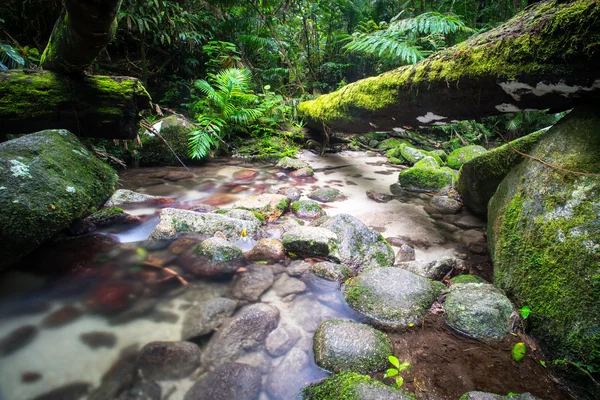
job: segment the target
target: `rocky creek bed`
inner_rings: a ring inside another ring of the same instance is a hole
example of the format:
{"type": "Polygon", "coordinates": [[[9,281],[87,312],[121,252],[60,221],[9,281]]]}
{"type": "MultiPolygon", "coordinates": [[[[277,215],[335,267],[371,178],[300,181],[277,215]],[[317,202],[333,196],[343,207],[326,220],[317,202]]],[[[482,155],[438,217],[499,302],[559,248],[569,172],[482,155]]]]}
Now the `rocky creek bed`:
{"type": "MultiPolygon", "coordinates": [[[[541,399],[568,399],[542,364],[540,351],[529,351],[521,362],[512,361],[511,349],[518,341],[533,345],[527,337],[511,331],[521,323],[507,298],[489,285],[492,273],[484,233],[485,223],[464,210],[450,192],[437,195],[408,192],[396,184],[401,167],[390,165],[382,156],[353,152],[319,157],[307,152],[293,165],[252,164],[236,159],[217,160],[199,168],[149,168],[124,171],[120,176],[121,190],[111,204],[122,208],[95,216],[96,230],[82,236],[60,236],[23,260],[18,271],[3,273],[0,282],[0,400],[99,399],[294,399],[305,385],[316,385],[332,372],[355,371],[392,384],[392,380],[383,378],[389,354],[411,363],[411,370],[403,371],[404,389],[422,399],[457,399],[466,392],[529,393],[541,399]]],[[[407,398],[389,388],[358,383],[351,390],[366,398],[407,398]]],[[[304,394],[306,398],[326,398],[326,385],[304,394]]],[[[82,222],[78,234],[86,231],[86,222],[82,222]]]]}

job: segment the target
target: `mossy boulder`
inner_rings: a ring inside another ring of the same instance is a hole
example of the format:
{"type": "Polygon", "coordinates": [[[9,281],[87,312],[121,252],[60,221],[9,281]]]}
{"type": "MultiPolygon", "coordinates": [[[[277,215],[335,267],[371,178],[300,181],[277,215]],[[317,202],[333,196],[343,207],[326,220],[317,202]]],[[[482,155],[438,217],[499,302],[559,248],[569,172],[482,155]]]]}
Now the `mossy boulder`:
{"type": "Polygon", "coordinates": [[[383,140],[378,144],[377,149],[382,151],[386,151],[392,149],[399,148],[401,145],[406,143],[405,141],[400,139],[394,138],[389,138],[384,140],[383,140]]]}
{"type": "Polygon", "coordinates": [[[319,262],[312,265],[311,269],[313,273],[323,279],[331,281],[344,281],[354,275],[353,271],[348,267],[344,265],[325,261],[319,262]]]}
{"type": "Polygon", "coordinates": [[[302,400],[371,400],[376,399],[395,400],[410,400],[415,398],[398,389],[386,385],[380,381],[373,379],[368,376],[359,374],[354,372],[343,372],[345,373],[336,374],[311,385],[307,386],[301,391],[302,400]]]}
{"type": "Polygon", "coordinates": [[[29,135],[0,144],[0,235],[0,269],[12,264],[50,238],[56,233],[68,227],[73,219],[85,217],[90,209],[101,206],[114,191],[118,178],[114,170],[99,160],[79,142],[76,136],[65,130],[48,130],[29,135]]]}
{"type": "Polygon", "coordinates": [[[200,161],[189,157],[189,133],[196,128],[186,119],[173,115],[159,121],[153,125],[154,129],[168,142],[169,146],[162,140],[151,132],[145,131],[140,135],[143,148],[140,151],[140,164],[147,165],[181,166],[180,161],[176,158],[178,157],[186,164],[198,163],[200,161]]]}
{"type": "Polygon", "coordinates": [[[448,158],[448,156],[446,152],[443,150],[440,149],[436,150],[430,151],[430,154],[438,156],[443,162],[446,162],[448,158]]]}
{"type": "Polygon", "coordinates": [[[449,167],[459,170],[463,164],[483,154],[487,151],[484,147],[477,145],[470,145],[455,150],[448,155],[447,159],[447,163],[449,167]]]}
{"type": "Polygon", "coordinates": [[[215,236],[200,243],[194,251],[195,255],[206,258],[211,263],[227,266],[228,265],[244,259],[242,250],[225,239],[221,237],[215,236]]]}
{"type": "Polygon", "coordinates": [[[302,226],[293,229],[285,233],[282,238],[282,241],[286,252],[298,255],[318,257],[327,257],[336,259],[339,256],[337,252],[339,245],[338,239],[336,234],[327,229],[316,227],[306,227],[302,226]]]}
{"type": "Polygon", "coordinates": [[[432,157],[425,157],[419,161],[413,166],[399,173],[399,183],[404,189],[412,191],[433,192],[438,192],[444,187],[452,185],[456,179],[456,175],[454,171],[447,167],[440,167],[440,163],[432,157]]]}
{"type": "Polygon", "coordinates": [[[233,209],[242,209],[260,213],[269,223],[279,218],[283,213],[287,211],[291,202],[287,196],[278,194],[271,194],[268,193],[249,197],[237,201],[232,206],[233,209]]]}
{"type": "Polygon", "coordinates": [[[345,199],[344,194],[339,190],[335,188],[326,187],[322,188],[319,188],[312,191],[307,195],[308,198],[314,200],[325,203],[343,199],[345,199]]]}
{"type": "Polygon", "coordinates": [[[339,214],[330,218],[322,218],[313,222],[313,225],[326,229],[334,233],[339,241],[339,246],[337,250],[337,256],[342,263],[358,271],[371,267],[385,267],[393,265],[395,258],[394,251],[380,233],[367,227],[363,222],[348,214],[339,214]]]}
{"type": "Polygon", "coordinates": [[[523,161],[524,157],[516,152],[515,149],[523,153],[528,154],[534,146],[548,130],[544,129],[513,141],[484,153],[463,164],[461,170],[460,176],[457,182],[457,189],[460,194],[465,205],[475,214],[486,216],[488,203],[491,198],[494,194],[499,184],[514,167],[523,161]]]}
{"type": "Polygon", "coordinates": [[[291,205],[291,209],[294,214],[297,218],[313,220],[314,219],[320,218],[326,215],[320,204],[315,201],[311,200],[300,200],[294,201],[291,205]]]}
{"type": "Polygon", "coordinates": [[[392,267],[384,268],[370,268],[349,281],[344,291],[344,297],[349,306],[367,318],[370,323],[388,329],[403,329],[413,325],[418,325],[438,294],[438,290],[434,288],[430,280],[400,268],[392,267]]]}
{"type": "Polygon", "coordinates": [[[368,373],[383,370],[388,366],[388,356],[392,354],[392,346],[388,336],[368,325],[363,324],[348,320],[333,319],[323,322],[314,334],[313,347],[316,364],[326,370],[334,373],[348,371],[363,373],[368,373]]]}
{"type": "Polygon", "coordinates": [[[407,160],[411,164],[415,164],[426,157],[430,157],[434,158],[439,165],[443,165],[444,163],[441,158],[437,155],[431,152],[425,150],[419,149],[409,144],[404,143],[398,148],[403,159],[407,160]]]}
{"type": "Polygon", "coordinates": [[[532,332],[549,354],[556,359],[566,359],[594,372],[600,372],[600,257],[600,167],[600,110],[595,106],[577,108],[547,132],[532,149],[531,155],[551,164],[553,168],[532,159],[526,159],[507,175],[490,201],[488,215],[488,242],[494,266],[494,282],[521,306],[526,305],[533,311],[528,320],[532,332]],[[596,175],[592,176],[577,174],[567,171],[578,171],[596,175]]]}
{"type": "Polygon", "coordinates": [[[482,283],[457,283],[452,286],[445,300],[446,322],[454,329],[469,336],[485,340],[501,339],[509,333],[511,315],[513,311],[512,304],[502,292],[491,285],[482,283]]]}
{"type": "Polygon", "coordinates": [[[515,394],[504,396],[496,394],[484,392],[476,391],[472,391],[474,392],[469,392],[462,395],[459,400],[539,400],[539,398],[535,397],[529,393],[515,394]]]}
{"type": "Polygon", "coordinates": [[[282,157],[278,162],[276,165],[277,168],[288,170],[300,170],[306,168],[310,168],[309,164],[304,161],[297,159],[289,157],[282,157]]]}

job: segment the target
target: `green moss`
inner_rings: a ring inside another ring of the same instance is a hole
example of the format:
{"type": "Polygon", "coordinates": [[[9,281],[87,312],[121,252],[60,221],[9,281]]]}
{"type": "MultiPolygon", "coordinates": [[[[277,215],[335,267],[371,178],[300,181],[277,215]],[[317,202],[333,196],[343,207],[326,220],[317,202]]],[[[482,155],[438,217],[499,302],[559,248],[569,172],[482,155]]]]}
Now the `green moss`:
{"type": "Polygon", "coordinates": [[[262,222],[266,222],[266,218],[260,213],[256,211],[251,211],[256,218],[258,218],[258,220],[262,222]]]}
{"type": "Polygon", "coordinates": [[[377,146],[378,151],[379,150],[385,151],[387,150],[396,149],[400,147],[400,145],[407,143],[403,140],[398,139],[394,138],[389,138],[384,140],[377,146]]]}
{"type": "Polygon", "coordinates": [[[463,274],[457,276],[450,279],[451,284],[468,283],[482,283],[481,279],[473,275],[467,274],[463,274]]]}
{"type": "Polygon", "coordinates": [[[522,76],[546,74],[557,76],[563,73],[572,73],[574,64],[580,57],[600,52],[600,5],[594,0],[582,0],[566,3],[554,0],[524,11],[502,26],[472,38],[453,47],[442,51],[414,65],[404,66],[376,77],[367,78],[348,85],[337,91],[300,104],[299,111],[301,116],[333,126],[338,123],[347,125],[377,113],[383,113],[401,103],[418,104],[417,92],[428,85],[439,83],[449,86],[460,87],[461,80],[475,80],[492,77],[496,80],[515,80],[522,76]],[[514,35],[504,30],[508,26],[521,28],[524,34],[514,35]]]}
{"type": "MultiPolygon", "coordinates": [[[[304,400],[364,400],[365,398],[359,395],[358,390],[361,385],[370,385],[380,387],[392,391],[397,389],[387,386],[381,382],[373,379],[368,376],[362,375],[352,372],[346,372],[331,376],[319,382],[309,385],[302,390],[301,395],[304,400]]],[[[403,391],[402,395],[406,395],[403,391]]]]}
{"type": "Polygon", "coordinates": [[[449,154],[447,160],[448,166],[457,170],[461,168],[462,165],[471,160],[485,153],[487,151],[484,147],[476,145],[472,145],[470,146],[466,146],[455,150],[449,154]]]}
{"type": "Polygon", "coordinates": [[[116,207],[108,207],[95,212],[87,218],[87,219],[96,224],[100,225],[113,222],[117,220],[125,217],[125,214],[122,208],[116,207]]]}
{"type": "Polygon", "coordinates": [[[399,182],[402,187],[408,190],[437,192],[444,187],[452,185],[456,178],[455,173],[446,167],[440,168],[436,161],[430,157],[426,157],[412,167],[400,172],[399,177],[399,182]]]}

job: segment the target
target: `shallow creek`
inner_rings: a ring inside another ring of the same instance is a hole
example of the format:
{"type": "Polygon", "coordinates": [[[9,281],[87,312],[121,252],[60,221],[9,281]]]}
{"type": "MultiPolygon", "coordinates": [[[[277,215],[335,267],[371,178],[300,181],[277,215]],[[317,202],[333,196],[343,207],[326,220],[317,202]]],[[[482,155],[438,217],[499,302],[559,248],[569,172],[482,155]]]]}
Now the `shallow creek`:
{"type": "MultiPolygon", "coordinates": [[[[83,237],[62,239],[45,246],[22,263],[22,272],[6,272],[0,279],[0,400],[109,398],[94,390],[119,381],[118,366],[135,355],[136,351],[151,341],[181,341],[186,312],[198,302],[213,297],[238,298],[240,274],[231,279],[203,280],[180,273],[190,281],[187,286],[155,269],[140,264],[141,259],[169,267],[177,272],[183,271],[177,256],[198,243],[192,240],[156,244],[145,241],[158,221],[157,207],[124,206],[125,212],[141,217],[142,222],[112,226],[83,237]]],[[[320,158],[306,151],[301,157],[313,167],[316,176],[293,180],[270,165],[250,163],[234,159],[217,160],[202,167],[191,168],[192,177],[182,168],[150,168],[127,170],[121,173],[121,187],[142,193],[177,198],[176,207],[189,208],[194,205],[205,204],[224,208],[241,198],[288,186],[296,187],[306,193],[321,186],[341,189],[347,199],[322,205],[329,216],[341,213],[351,214],[383,234],[396,250],[403,241],[415,247],[416,260],[433,260],[445,255],[453,255],[465,259],[469,272],[490,281],[491,267],[486,253],[484,223],[463,211],[455,215],[440,215],[429,206],[430,195],[405,192],[394,186],[400,168],[387,164],[385,158],[364,153],[341,153],[320,158]],[[368,190],[394,196],[389,202],[379,203],[366,196],[368,190]]],[[[518,365],[511,360],[510,348],[520,338],[509,338],[495,347],[460,337],[445,326],[441,315],[433,310],[422,325],[407,333],[390,335],[397,357],[411,362],[412,370],[405,375],[406,388],[418,394],[419,398],[455,399],[469,390],[493,391],[500,394],[529,391],[541,398],[566,399],[546,370],[539,365],[540,354],[530,354],[518,365]]],[[[339,283],[325,281],[304,272],[305,263],[288,260],[287,264],[265,265],[273,271],[275,284],[261,294],[258,301],[277,307],[280,312],[280,325],[295,333],[295,347],[306,355],[298,358],[293,369],[281,364],[285,356],[275,356],[263,349],[247,351],[238,361],[259,367],[264,377],[260,399],[293,399],[301,387],[328,375],[314,364],[312,352],[312,335],[321,322],[333,318],[361,319],[344,304],[339,283]]],[[[211,366],[203,366],[187,379],[159,381],[163,399],[183,399],[187,391],[211,366]]],[[[235,243],[245,251],[251,249],[254,242],[249,239],[235,243]]],[[[202,337],[193,341],[203,348],[210,338],[202,337]]],[[[272,238],[279,235],[275,225],[266,230],[272,238]]],[[[238,308],[249,302],[239,301],[238,308]]]]}

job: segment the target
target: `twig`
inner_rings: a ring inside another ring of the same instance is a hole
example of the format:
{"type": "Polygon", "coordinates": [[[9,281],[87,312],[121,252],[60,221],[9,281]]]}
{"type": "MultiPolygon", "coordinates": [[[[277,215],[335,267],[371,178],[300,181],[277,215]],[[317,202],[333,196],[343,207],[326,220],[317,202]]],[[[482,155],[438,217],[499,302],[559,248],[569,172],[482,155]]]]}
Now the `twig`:
{"type": "Polygon", "coordinates": [[[191,171],[189,169],[183,162],[171,147],[165,138],[160,135],[158,131],[154,128],[150,122],[145,119],[144,118],[141,122],[142,127],[146,128],[148,131],[156,136],[164,142],[173,154],[181,164],[187,171],[191,171]]]}
{"type": "Polygon", "coordinates": [[[169,268],[156,265],[146,261],[141,264],[143,265],[152,268],[159,269],[165,272],[171,276],[171,277],[175,278],[184,286],[188,285],[188,283],[183,277],[173,270],[169,268]]]}

